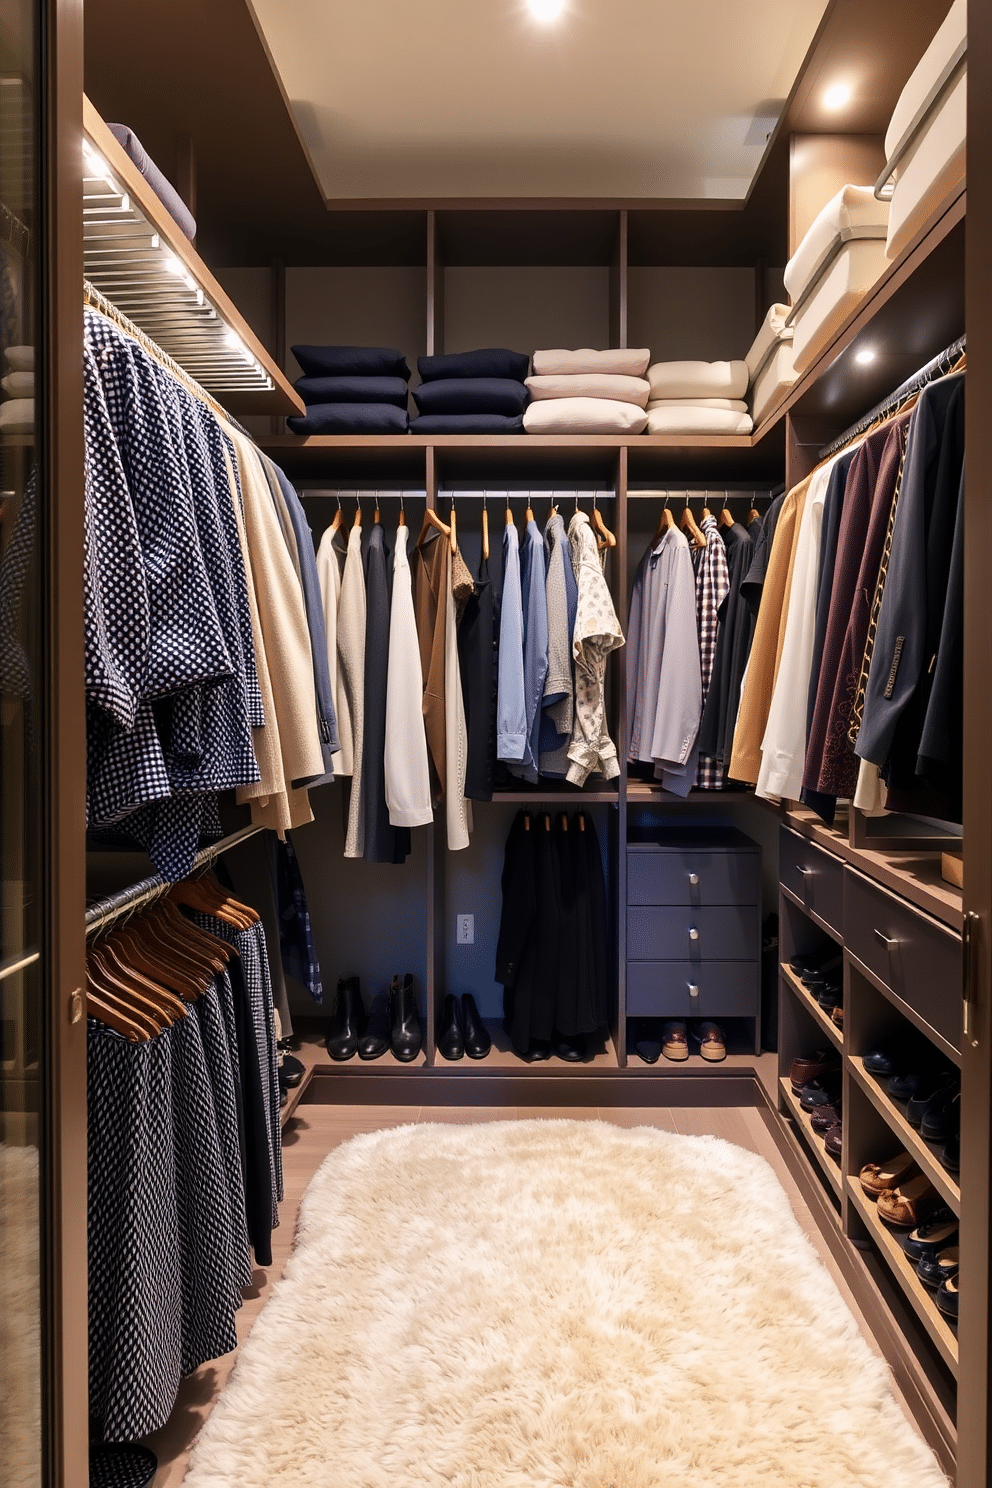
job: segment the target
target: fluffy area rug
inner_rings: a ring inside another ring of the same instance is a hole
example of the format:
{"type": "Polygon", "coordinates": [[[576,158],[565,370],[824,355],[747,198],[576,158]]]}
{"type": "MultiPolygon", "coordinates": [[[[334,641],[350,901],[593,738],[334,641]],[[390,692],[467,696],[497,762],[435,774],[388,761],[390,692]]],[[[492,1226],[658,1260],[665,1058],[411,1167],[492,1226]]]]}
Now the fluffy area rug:
{"type": "Polygon", "coordinates": [[[555,1119],[474,1125],[415,1125],[357,1137],[329,1155],[305,1195],[293,1258],[241,1350],[238,1363],[194,1450],[185,1488],[653,1488],[690,1484],[694,1488],[946,1488],[946,1480],[890,1394],[886,1369],[867,1346],[830,1276],[800,1229],[778,1180],[763,1159],[722,1140],[555,1119]]]}
{"type": "Polygon", "coordinates": [[[40,1249],[38,1192],[39,1176],[37,1149],[0,1143],[0,1473],[2,1482],[10,1488],[36,1488],[40,1481],[41,1417],[40,1398],[41,1356],[40,1329],[40,1249]]]}

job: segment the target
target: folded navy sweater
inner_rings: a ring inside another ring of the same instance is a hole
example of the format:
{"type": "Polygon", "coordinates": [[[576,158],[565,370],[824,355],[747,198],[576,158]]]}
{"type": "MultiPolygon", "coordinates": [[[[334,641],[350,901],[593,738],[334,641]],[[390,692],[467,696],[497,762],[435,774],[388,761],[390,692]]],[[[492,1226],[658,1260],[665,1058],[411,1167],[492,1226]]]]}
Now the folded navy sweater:
{"type": "Polygon", "coordinates": [[[421,414],[460,414],[481,413],[511,416],[521,414],[529,399],[528,388],[519,381],[497,378],[451,378],[422,384],[414,390],[413,397],[421,414]]]}
{"type": "Polygon", "coordinates": [[[389,403],[405,409],[407,405],[408,391],[406,381],[400,376],[302,376],[294,385],[306,404],[311,405],[331,403],[389,403]]]}
{"type": "Polygon", "coordinates": [[[383,403],[325,403],[308,406],[307,417],[294,416],[287,419],[287,425],[291,432],[298,435],[321,434],[401,434],[407,432],[408,423],[406,409],[383,403]]]}
{"type": "Polygon", "coordinates": [[[423,383],[455,378],[491,378],[506,379],[523,382],[529,373],[530,356],[501,348],[488,348],[461,353],[418,357],[418,369],[423,383]]]}
{"type": "Polygon", "coordinates": [[[460,434],[516,434],[524,432],[522,416],[507,416],[496,414],[477,413],[473,414],[431,414],[415,418],[410,421],[410,432],[423,435],[460,434]]]}
{"type": "Polygon", "coordinates": [[[329,376],[366,377],[373,376],[400,377],[408,381],[410,372],[403,353],[393,348],[307,345],[293,345],[291,349],[305,375],[318,377],[329,376]]]}

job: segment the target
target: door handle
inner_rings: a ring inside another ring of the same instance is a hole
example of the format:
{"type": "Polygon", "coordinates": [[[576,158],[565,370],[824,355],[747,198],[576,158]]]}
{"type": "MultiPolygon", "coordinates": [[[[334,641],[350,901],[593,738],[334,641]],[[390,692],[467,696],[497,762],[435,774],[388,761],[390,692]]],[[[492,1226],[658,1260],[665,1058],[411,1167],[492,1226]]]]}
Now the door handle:
{"type": "Polygon", "coordinates": [[[688,874],[690,886],[698,886],[699,882],[699,875],[694,872],[688,874]]]}
{"type": "Polygon", "coordinates": [[[879,929],[874,928],[873,933],[878,943],[884,947],[887,951],[891,951],[899,943],[898,938],[885,936],[879,929]]]}
{"type": "Polygon", "coordinates": [[[695,926],[689,927],[689,938],[693,941],[698,941],[699,937],[699,931],[695,926]]]}
{"type": "Polygon", "coordinates": [[[977,1003],[978,981],[977,957],[979,940],[980,915],[974,911],[969,911],[964,914],[962,931],[963,1011],[963,1039],[973,1047],[978,1047],[980,1041],[975,1037],[973,1015],[977,1003]]]}
{"type": "Polygon", "coordinates": [[[690,996],[693,998],[698,998],[699,994],[699,985],[687,984],[690,996]]]}

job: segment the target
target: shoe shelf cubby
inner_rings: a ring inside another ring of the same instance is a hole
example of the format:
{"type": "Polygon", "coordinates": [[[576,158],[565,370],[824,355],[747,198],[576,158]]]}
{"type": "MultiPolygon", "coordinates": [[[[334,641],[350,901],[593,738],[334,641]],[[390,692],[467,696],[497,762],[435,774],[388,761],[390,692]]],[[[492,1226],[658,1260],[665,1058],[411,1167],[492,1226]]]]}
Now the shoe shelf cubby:
{"type": "Polygon", "coordinates": [[[805,987],[800,979],[786,962],[782,962],[780,968],[782,980],[820,1027],[826,1039],[840,1052],[844,1046],[843,1033],[805,987]]]}
{"type": "MultiPolygon", "coordinates": [[[[840,1201],[842,1197],[843,1185],[839,1162],[826,1152],[824,1138],[812,1128],[810,1115],[802,1107],[798,1098],[792,1090],[788,1076],[780,1077],[779,1084],[784,1109],[791,1114],[796,1129],[812,1154],[828,1184],[840,1201]]],[[[840,1210],[836,1218],[840,1221],[840,1210]]]]}
{"type": "Polygon", "coordinates": [[[914,1157],[922,1173],[926,1175],[955,1214],[960,1214],[961,1191],[956,1177],[940,1161],[939,1152],[942,1143],[928,1143],[907,1119],[900,1107],[886,1091],[886,1077],[875,1077],[864,1069],[859,1056],[849,1054],[847,1062],[850,1078],[891,1129],[896,1143],[914,1157]]]}
{"type": "Polygon", "coordinates": [[[932,1297],[917,1275],[915,1267],[901,1245],[898,1234],[885,1225],[878,1215],[874,1203],[863,1192],[857,1177],[849,1174],[847,1178],[848,1198],[878,1250],[886,1261],[890,1270],[949,1370],[957,1378],[958,1358],[958,1342],[955,1330],[938,1309],[932,1297]]]}

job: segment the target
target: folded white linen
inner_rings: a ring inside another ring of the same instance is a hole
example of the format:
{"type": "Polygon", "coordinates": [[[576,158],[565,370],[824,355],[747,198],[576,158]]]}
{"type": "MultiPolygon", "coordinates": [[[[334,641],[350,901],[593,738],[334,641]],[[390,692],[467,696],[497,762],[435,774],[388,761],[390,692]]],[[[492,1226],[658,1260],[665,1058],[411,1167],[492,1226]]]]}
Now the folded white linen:
{"type": "Polygon", "coordinates": [[[32,432],[34,425],[34,398],[17,398],[0,404],[0,430],[7,433],[23,433],[32,432]]]}
{"type": "Polygon", "coordinates": [[[0,381],[0,387],[11,397],[34,397],[34,373],[29,371],[8,372],[0,381]]]}
{"type": "Polygon", "coordinates": [[[748,412],[748,404],[742,399],[716,398],[697,398],[693,399],[650,399],[646,407],[649,412],[657,408],[707,408],[718,409],[729,412],[743,413],[748,412]]]}
{"type": "Polygon", "coordinates": [[[890,207],[886,257],[891,260],[899,256],[919,230],[957,195],[965,180],[966,162],[967,77],[963,74],[930,119],[929,126],[900,161],[890,207]]]}
{"type": "Polygon", "coordinates": [[[800,375],[808,369],[841,328],[847,317],[876,281],[886,266],[885,240],[852,240],[843,245],[840,252],[803,305],[794,322],[793,353],[795,374],[800,375]]]}
{"type": "Polygon", "coordinates": [[[651,400],[666,399],[696,400],[702,397],[720,397],[739,399],[745,395],[747,387],[747,368],[744,361],[694,361],[659,362],[649,367],[647,375],[651,388],[651,400]]]}
{"type": "Polygon", "coordinates": [[[637,434],[643,431],[648,420],[647,413],[632,403],[602,398],[573,397],[541,400],[530,403],[523,415],[524,429],[531,434],[556,433],[618,433],[637,434]]]}
{"type": "Polygon", "coordinates": [[[598,350],[583,348],[576,350],[557,349],[536,351],[533,356],[533,373],[537,376],[578,375],[593,373],[639,377],[643,376],[650,360],[650,348],[637,348],[598,350]]]}
{"type": "Polygon", "coordinates": [[[7,366],[10,371],[34,371],[34,346],[15,345],[6,348],[4,354],[7,366]]]}
{"type": "Polygon", "coordinates": [[[967,37],[967,0],[955,0],[925,52],[904,86],[891,116],[884,140],[885,156],[889,159],[958,46],[967,37]]]}
{"type": "Polygon", "coordinates": [[[785,288],[793,303],[797,302],[812,280],[823,257],[847,228],[885,228],[888,220],[888,203],[875,200],[872,186],[845,185],[823,208],[814,220],[786,267],[784,274],[785,288]]]}
{"type": "Polygon", "coordinates": [[[610,399],[631,403],[644,408],[650,392],[650,385],[645,379],[621,375],[590,373],[586,374],[543,376],[533,376],[526,379],[526,385],[533,399],[540,400],[570,397],[585,397],[610,399]]]}
{"type": "Polygon", "coordinates": [[[792,327],[785,324],[789,314],[789,307],[783,304],[773,303],[770,307],[752,345],[745,359],[748,370],[750,386],[758,374],[762,364],[780,340],[792,340],[793,334],[792,327]]]}
{"type": "Polygon", "coordinates": [[[669,403],[665,406],[649,409],[647,416],[647,433],[652,434],[729,434],[733,435],[750,434],[753,426],[751,417],[746,413],[687,405],[677,406],[669,403]]]}
{"type": "Polygon", "coordinates": [[[764,417],[775,405],[788,388],[796,381],[792,340],[781,340],[750,389],[752,404],[751,413],[754,424],[758,425],[764,417]]]}

